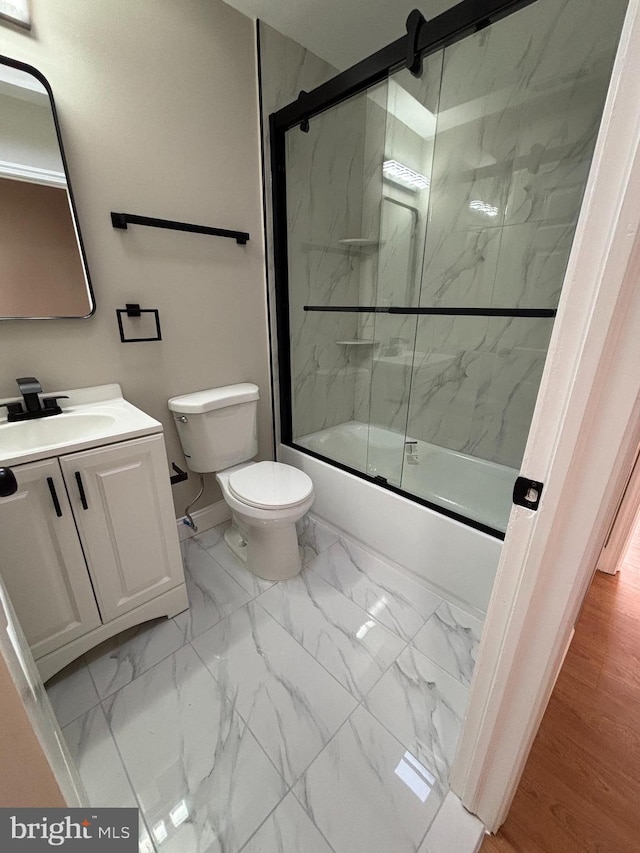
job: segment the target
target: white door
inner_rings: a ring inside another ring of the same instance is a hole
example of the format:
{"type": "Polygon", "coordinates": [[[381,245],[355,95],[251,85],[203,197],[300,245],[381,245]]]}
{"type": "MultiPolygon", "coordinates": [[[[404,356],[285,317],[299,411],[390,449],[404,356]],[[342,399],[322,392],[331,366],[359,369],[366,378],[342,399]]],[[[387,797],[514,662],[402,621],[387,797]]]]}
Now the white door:
{"type": "Polygon", "coordinates": [[[576,619],[640,441],[640,287],[640,105],[637,80],[640,74],[640,1],[630,0],[594,157],[521,471],[523,476],[545,483],[538,512],[515,506],[511,514],[473,680],[468,709],[450,784],[468,810],[478,815],[489,830],[495,831],[503,822],[565,654],[576,619]]]}
{"type": "MultiPolygon", "coordinates": [[[[34,732],[40,746],[31,755],[28,768],[24,768],[28,778],[35,779],[46,771],[39,756],[40,751],[61,791],[64,800],[69,807],[88,807],[88,797],[66,745],[26,639],[4,585],[0,576],[0,670],[3,682],[3,726],[10,717],[11,735],[17,748],[25,755],[30,752],[29,742],[34,732]]],[[[16,772],[23,771],[21,766],[16,772]]]]}
{"type": "Polygon", "coordinates": [[[14,494],[0,499],[0,572],[33,654],[36,659],[81,636],[101,624],[100,618],[62,477],[57,460],[47,460],[13,467],[19,488],[14,494]]]}
{"type": "Polygon", "coordinates": [[[61,457],[60,461],[71,500],[103,620],[107,622],[139,606],[181,583],[184,579],[162,435],[156,435],[61,457]]]}

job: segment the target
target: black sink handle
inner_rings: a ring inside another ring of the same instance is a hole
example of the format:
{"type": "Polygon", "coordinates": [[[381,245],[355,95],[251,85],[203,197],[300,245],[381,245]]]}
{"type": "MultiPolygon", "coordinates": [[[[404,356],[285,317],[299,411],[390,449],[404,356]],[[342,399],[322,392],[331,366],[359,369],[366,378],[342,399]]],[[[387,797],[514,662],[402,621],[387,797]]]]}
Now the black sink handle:
{"type": "Polygon", "coordinates": [[[0,407],[6,407],[9,415],[23,414],[23,408],[21,402],[0,402],[0,407]]]}
{"type": "Polygon", "coordinates": [[[56,410],[56,413],[62,413],[62,410],[56,402],[60,399],[69,399],[68,395],[55,395],[55,396],[42,397],[42,405],[45,410],[54,409],[56,410]]]}
{"type": "Polygon", "coordinates": [[[18,488],[16,477],[11,468],[5,467],[0,467],[0,497],[7,497],[17,492],[18,488]]]}

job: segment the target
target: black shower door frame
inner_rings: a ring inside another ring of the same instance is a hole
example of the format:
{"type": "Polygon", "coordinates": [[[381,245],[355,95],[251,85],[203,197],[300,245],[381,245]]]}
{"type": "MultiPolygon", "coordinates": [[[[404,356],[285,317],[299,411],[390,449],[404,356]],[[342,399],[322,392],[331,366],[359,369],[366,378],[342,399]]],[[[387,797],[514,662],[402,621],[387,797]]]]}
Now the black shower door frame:
{"type": "MultiPolygon", "coordinates": [[[[280,440],[285,445],[413,501],[504,541],[504,532],[443,507],[295,443],[292,434],[291,355],[290,346],[289,295],[286,184],[286,132],[299,125],[303,131],[309,119],[387,79],[391,74],[404,68],[415,69],[421,67],[421,59],[461,40],[532,4],[538,0],[464,0],[430,21],[415,22],[416,11],[408,17],[408,33],[309,92],[301,91],[297,99],[269,116],[271,161],[276,323],[280,411],[280,440]]],[[[524,309],[462,308],[458,309],[360,306],[338,308],[305,305],[305,311],[334,310],[374,313],[441,314],[496,316],[556,317],[555,309],[524,309]]]]}

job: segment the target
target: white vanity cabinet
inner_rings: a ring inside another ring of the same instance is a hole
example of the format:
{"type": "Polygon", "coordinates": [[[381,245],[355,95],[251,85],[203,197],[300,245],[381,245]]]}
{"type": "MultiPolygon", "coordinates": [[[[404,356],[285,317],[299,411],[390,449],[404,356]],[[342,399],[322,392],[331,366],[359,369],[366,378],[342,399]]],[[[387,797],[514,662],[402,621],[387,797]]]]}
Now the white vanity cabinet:
{"type": "Polygon", "coordinates": [[[184,578],[166,466],[163,440],[161,436],[153,436],[110,446],[63,456],[60,462],[103,621],[109,621],[141,605],[167,590],[184,582],[184,578]]]}
{"type": "Polygon", "coordinates": [[[185,609],[188,604],[162,434],[156,434],[12,467],[18,484],[17,492],[0,500],[0,572],[44,680],[88,649],[128,627],[158,616],[171,616],[185,609]]]}
{"type": "Polygon", "coordinates": [[[18,481],[18,492],[8,497],[0,498],[0,569],[12,603],[36,659],[78,638],[100,625],[101,621],[58,461],[50,459],[16,467],[14,472],[18,481]]]}

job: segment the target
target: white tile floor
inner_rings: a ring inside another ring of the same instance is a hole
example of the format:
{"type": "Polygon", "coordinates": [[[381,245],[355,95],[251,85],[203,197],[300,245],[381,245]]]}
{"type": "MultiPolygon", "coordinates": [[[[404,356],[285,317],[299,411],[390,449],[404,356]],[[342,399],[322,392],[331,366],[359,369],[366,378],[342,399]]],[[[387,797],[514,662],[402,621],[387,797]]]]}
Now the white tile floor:
{"type": "Polygon", "coordinates": [[[142,625],[97,648],[48,682],[48,693],[94,806],[139,805],[148,832],[140,849],[188,853],[424,853],[433,849],[425,836],[446,794],[449,768],[454,755],[481,629],[479,620],[421,586],[373,554],[310,516],[300,528],[306,568],[297,579],[276,585],[256,578],[227,550],[220,526],[182,544],[191,609],[173,619],[142,625]]]}

